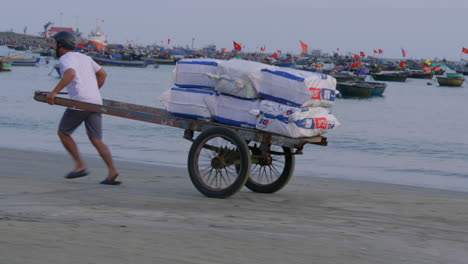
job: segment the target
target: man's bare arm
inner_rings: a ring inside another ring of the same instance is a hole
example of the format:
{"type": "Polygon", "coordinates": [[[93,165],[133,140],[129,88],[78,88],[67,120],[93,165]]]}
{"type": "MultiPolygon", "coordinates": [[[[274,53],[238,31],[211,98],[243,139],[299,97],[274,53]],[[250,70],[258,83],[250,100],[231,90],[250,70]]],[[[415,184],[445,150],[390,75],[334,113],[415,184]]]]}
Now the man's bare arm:
{"type": "Polygon", "coordinates": [[[52,92],[50,92],[47,96],[47,102],[52,105],[53,103],[54,105],[54,99],[59,92],[64,88],[74,79],[76,74],[74,69],[72,68],[65,70],[63,78],[61,79],[52,92]]]}
{"type": "Polygon", "coordinates": [[[106,71],[102,68],[100,70],[96,72],[96,76],[98,85],[98,88],[100,88],[104,85],[107,75],[106,71]]]}

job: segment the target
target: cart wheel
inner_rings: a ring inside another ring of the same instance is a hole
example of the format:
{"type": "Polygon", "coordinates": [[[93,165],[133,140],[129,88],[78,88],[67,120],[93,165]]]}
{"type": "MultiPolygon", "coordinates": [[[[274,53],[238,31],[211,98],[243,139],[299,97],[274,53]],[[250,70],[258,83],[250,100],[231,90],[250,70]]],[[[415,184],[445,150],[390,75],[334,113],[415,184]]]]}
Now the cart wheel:
{"type": "Polygon", "coordinates": [[[217,198],[226,198],[234,194],[244,186],[249,177],[251,159],[248,147],[243,138],[233,130],[221,127],[215,127],[207,130],[201,133],[194,142],[191,147],[188,158],[188,171],[193,185],[203,194],[208,197],[217,198]]]}
{"type": "MultiPolygon", "coordinates": [[[[251,166],[250,176],[245,185],[246,187],[255,192],[264,193],[273,193],[278,191],[284,187],[292,177],[295,165],[295,158],[292,154],[291,148],[276,146],[271,146],[268,156],[265,158],[255,158],[251,166]]],[[[255,147],[251,147],[252,156],[256,157],[261,156],[261,150],[255,147]]]]}

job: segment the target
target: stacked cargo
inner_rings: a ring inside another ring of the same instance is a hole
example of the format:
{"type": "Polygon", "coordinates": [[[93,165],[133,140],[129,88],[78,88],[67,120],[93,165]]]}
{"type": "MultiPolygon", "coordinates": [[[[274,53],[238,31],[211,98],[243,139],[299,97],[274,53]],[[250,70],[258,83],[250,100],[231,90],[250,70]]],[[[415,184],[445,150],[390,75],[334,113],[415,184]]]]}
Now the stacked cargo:
{"type": "Polygon", "coordinates": [[[339,122],[329,111],[339,93],[336,89],[336,80],[329,75],[273,66],[255,62],[235,59],[227,61],[208,59],[197,59],[185,60],[179,61],[174,72],[174,84],[181,88],[174,88],[162,95],[161,99],[170,113],[180,116],[215,121],[230,125],[248,127],[295,138],[309,137],[323,134],[339,126],[339,122]]]}
{"type": "Polygon", "coordinates": [[[167,111],[176,116],[187,118],[207,120],[212,120],[212,115],[205,101],[206,98],[211,96],[215,93],[214,89],[215,81],[208,76],[211,74],[218,74],[218,65],[222,60],[210,59],[184,59],[177,62],[176,66],[173,72],[173,81],[177,88],[173,88],[163,93],[160,97],[160,99],[167,111]]]}
{"type": "Polygon", "coordinates": [[[218,65],[222,60],[210,59],[184,59],[177,62],[176,67],[173,72],[173,78],[174,84],[178,87],[185,88],[189,88],[214,89],[215,81],[209,77],[209,75],[218,73],[218,65]]]}
{"type": "Polygon", "coordinates": [[[288,68],[277,68],[273,69],[264,69],[251,75],[251,79],[254,85],[259,92],[259,96],[263,99],[257,112],[257,119],[256,128],[261,130],[288,136],[294,138],[309,137],[324,134],[340,125],[339,121],[329,112],[328,108],[334,105],[335,98],[341,94],[336,89],[336,79],[326,74],[304,71],[288,68]]]}

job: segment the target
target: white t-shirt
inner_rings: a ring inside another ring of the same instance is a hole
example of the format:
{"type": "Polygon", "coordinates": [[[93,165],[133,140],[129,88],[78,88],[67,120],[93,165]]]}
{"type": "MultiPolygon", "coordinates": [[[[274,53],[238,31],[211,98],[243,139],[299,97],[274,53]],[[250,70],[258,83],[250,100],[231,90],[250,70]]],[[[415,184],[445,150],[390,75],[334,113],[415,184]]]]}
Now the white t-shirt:
{"type": "Polygon", "coordinates": [[[71,68],[75,69],[75,78],[66,86],[70,99],[91,103],[96,104],[102,104],[102,98],[100,94],[95,73],[102,68],[90,57],[81,53],[75,52],[68,52],[59,58],[61,73],[63,77],[65,71],[71,68]]]}

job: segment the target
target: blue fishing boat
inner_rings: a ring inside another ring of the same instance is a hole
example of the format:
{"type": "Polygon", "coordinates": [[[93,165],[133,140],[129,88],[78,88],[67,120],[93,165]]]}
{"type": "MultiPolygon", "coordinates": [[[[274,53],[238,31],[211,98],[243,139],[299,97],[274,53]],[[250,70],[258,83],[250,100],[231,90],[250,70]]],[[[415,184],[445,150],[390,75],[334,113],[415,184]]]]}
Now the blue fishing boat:
{"type": "Polygon", "coordinates": [[[366,82],[369,84],[374,86],[374,90],[372,91],[371,96],[382,96],[387,86],[387,84],[386,83],[376,82],[366,82]]]}
{"type": "Polygon", "coordinates": [[[88,54],[94,61],[100,65],[114,66],[127,67],[138,67],[143,68],[147,66],[146,62],[142,60],[124,60],[111,58],[107,58],[96,56],[97,55],[88,54]]]}
{"type": "Polygon", "coordinates": [[[468,75],[468,67],[466,66],[462,67],[458,67],[454,70],[458,73],[460,73],[464,75],[468,75]]]}

